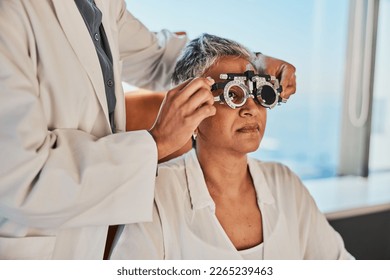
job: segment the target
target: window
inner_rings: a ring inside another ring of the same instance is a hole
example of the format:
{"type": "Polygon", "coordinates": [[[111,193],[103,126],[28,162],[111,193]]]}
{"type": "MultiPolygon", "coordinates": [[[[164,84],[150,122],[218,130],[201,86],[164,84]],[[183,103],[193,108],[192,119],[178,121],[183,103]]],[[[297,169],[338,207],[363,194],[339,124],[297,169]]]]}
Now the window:
{"type": "Polygon", "coordinates": [[[268,120],[266,133],[259,150],[251,155],[262,160],[282,162],[286,164],[303,179],[335,176],[337,172],[340,131],[340,122],[343,98],[345,59],[346,52],[349,2],[345,0],[303,0],[299,1],[223,0],[206,1],[172,0],[157,1],[147,0],[130,0],[127,8],[150,29],[156,31],[164,28],[174,31],[186,31],[191,39],[205,32],[233,39],[256,51],[283,59],[295,65],[297,69],[298,92],[287,103],[268,112],[268,120]]]}
{"type": "Polygon", "coordinates": [[[390,163],[389,159],[390,155],[390,97],[388,83],[390,72],[390,38],[388,35],[388,30],[390,30],[390,0],[381,0],[379,8],[378,27],[375,73],[373,103],[373,111],[371,131],[370,154],[370,163],[369,167],[371,172],[382,171],[390,171],[390,163]]]}

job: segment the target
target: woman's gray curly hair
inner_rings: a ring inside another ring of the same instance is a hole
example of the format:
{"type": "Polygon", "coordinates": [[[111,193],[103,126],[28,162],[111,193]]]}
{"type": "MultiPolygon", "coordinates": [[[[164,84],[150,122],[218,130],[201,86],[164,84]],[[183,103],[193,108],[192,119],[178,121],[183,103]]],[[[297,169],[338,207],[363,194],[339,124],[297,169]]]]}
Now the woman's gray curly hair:
{"type": "Polygon", "coordinates": [[[256,55],[247,48],[240,44],[232,40],[204,33],[197,38],[190,41],[183,50],[177,61],[172,77],[172,84],[177,85],[191,78],[202,76],[208,69],[211,66],[216,62],[216,60],[224,56],[233,56],[242,57],[248,60],[255,68],[256,60],[256,55]]]}

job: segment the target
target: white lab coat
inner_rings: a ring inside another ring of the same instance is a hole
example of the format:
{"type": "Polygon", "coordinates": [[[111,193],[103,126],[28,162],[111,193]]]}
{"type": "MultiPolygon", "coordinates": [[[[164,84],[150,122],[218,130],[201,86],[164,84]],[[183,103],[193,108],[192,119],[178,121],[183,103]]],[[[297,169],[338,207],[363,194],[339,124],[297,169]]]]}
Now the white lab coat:
{"type": "Polygon", "coordinates": [[[119,133],[111,134],[108,118],[106,97],[100,65],[91,37],[76,5],[73,0],[0,0],[0,259],[102,259],[108,225],[146,221],[151,220],[157,157],[157,149],[151,135],[147,131],[125,132],[125,111],[123,91],[121,87],[121,71],[127,82],[143,87],[160,89],[167,88],[176,57],[186,42],[186,38],[179,38],[165,31],[156,35],[150,32],[126,10],[124,0],[94,0],[103,14],[103,23],[112,53],[113,60],[117,101],[115,115],[116,126],[119,133]]]}
{"type": "MultiPolygon", "coordinates": [[[[181,157],[160,165],[156,182],[154,221],[149,223],[133,224],[121,227],[111,255],[111,259],[243,259],[230,240],[220,224],[215,214],[215,205],[209,193],[195,152],[193,150],[181,157]]],[[[354,259],[344,248],[343,241],[339,234],[330,226],[325,217],[318,209],[313,199],[297,176],[285,166],[277,163],[267,163],[252,159],[248,159],[249,168],[254,184],[257,196],[257,201],[262,215],[263,239],[263,259],[354,259]]]]}

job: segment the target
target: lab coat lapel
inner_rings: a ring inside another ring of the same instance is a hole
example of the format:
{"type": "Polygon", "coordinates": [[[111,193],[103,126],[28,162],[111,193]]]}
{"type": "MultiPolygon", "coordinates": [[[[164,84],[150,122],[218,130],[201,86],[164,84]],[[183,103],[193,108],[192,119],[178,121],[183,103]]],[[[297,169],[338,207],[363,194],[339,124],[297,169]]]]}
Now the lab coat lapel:
{"type": "Polygon", "coordinates": [[[108,116],[108,110],[104,84],[102,73],[98,57],[90,35],[82,17],[74,1],[53,0],[53,3],[58,19],[69,42],[89,77],[93,86],[105,115],[108,127],[110,126],[108,116]]]}

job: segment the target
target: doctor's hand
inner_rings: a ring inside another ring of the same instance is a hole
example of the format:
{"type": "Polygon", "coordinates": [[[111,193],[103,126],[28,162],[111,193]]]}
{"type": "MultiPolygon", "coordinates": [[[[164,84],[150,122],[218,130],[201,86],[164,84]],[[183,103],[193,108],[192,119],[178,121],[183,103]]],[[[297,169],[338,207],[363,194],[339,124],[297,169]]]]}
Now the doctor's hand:
{"type": "Polygon", "coordinates": [[[214,82],[214,79],[202,78],[196,78],[187,81],[168,91],[163,101],[153,127],[149,131],[153,137],[156,143],[158,151],[158,158],[159,160],[174,152],[184,146],[188,141],[197,127],[204,119],[213,115],[216,113],[216,108],[213,106],[214,100],[211,90],[211,86],[214,82]]]}
{"type": "Polygon", "coordinates": [[[259,67],[259,71],[276,77],[279,80],[283,90],[281,94],[281,98],[287,99],[296,92],[296,76],[295,74],[296,70],[294,66],[287,62],[271,57],[258,53],[257,56],[259,59],[260,64],[259,67]]]}

